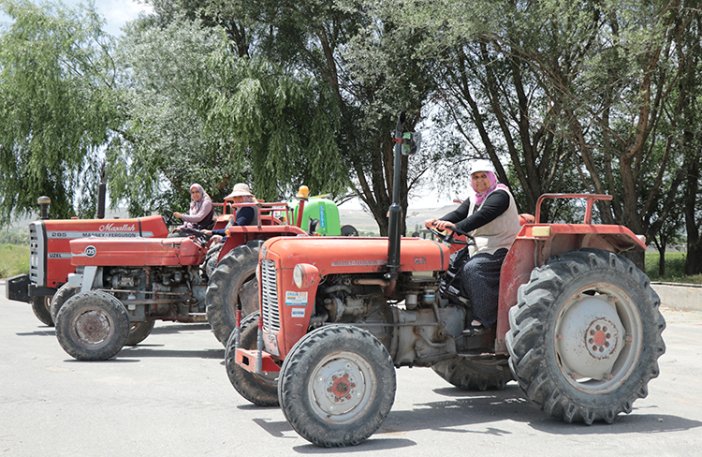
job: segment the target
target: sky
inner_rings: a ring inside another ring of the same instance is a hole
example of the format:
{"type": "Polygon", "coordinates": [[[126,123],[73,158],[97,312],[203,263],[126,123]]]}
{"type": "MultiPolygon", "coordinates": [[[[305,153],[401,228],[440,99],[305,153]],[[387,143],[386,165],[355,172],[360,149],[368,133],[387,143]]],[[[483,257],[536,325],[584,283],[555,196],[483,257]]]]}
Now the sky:
{"type": "MultiPolygon", "coordinates": [[[[95,5],[96,9],[104,18],[106,22],[105,29],[107,32],[114,36],[120,35],[122,27],[129,21],[138,17],[139,13],[147,13],[152,11],[151,6],[144,4],[143,0],[95,0],[95,5]]],[[[63,0],[63,3],[69,6],[74,6],[85,2],[78,0],[63,0]]]]}

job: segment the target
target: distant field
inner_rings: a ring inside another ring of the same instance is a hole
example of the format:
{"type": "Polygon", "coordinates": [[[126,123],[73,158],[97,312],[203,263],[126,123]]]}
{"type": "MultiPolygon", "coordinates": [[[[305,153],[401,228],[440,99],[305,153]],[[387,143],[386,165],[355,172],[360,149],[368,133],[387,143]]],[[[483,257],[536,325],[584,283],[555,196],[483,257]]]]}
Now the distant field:
{"type": "Polygon", "coordinates": [[[29,248],[27,245],[5,244],[0,244],[0,278],[4,278],[29,272],[29,248]]]}

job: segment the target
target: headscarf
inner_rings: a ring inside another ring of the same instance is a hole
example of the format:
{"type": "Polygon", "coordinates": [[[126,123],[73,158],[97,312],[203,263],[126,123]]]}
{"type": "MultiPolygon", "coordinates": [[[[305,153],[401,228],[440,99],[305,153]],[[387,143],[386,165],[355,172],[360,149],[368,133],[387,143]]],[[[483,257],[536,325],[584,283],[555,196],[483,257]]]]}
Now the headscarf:
{"type": "Polygon", "coordinates": [[[498,182],[497,177],[494,171],[488,170],[475,170],[471,174],[478,172],[484,172],[488,178],[489,184],[489,188],[484,192],[478,192],[473,185],[473,182],[471,178],[471,186],[475,193],[475,206],[480,207],[487,197],[489,195],[497,189],[508,190],[507,186],[503,184],[498,182]]]}
{"type": "Polygon", "coordinates": [[[206,200],[211,200],[210,196],[209,196],[201,185],[197,183],[192,183],[189,189],[191,193],[193,189],[199,190],[201,197],[199,201],[192,200],[192,196],[191,199],[189,213],[191,215],[196,214],[201,208],[203,204],[206,200]]]}

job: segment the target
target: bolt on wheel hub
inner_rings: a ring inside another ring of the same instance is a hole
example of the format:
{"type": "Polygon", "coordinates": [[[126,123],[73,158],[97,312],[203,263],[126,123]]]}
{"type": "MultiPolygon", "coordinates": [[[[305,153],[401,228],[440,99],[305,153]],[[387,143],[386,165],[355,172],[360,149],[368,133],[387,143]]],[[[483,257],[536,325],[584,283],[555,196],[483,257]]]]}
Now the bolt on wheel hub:
{"type": "Polygon", "coordinates": [[[616,326],[610,321],[604,318],[593,320],[585,332],[586,346],[590,354],[596,358],[603,358],[608,357],[616,350],[619,334],[616,326]]]}

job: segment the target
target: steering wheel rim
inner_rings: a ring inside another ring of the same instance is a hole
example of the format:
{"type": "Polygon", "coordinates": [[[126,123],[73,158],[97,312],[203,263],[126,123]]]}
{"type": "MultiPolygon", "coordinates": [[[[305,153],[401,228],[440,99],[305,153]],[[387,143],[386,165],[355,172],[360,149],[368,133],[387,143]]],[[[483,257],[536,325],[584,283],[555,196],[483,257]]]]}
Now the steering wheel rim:
{"type": "Polygon", "coordinates": [[[474,244],[474,238],[470,235],[459,230],[453,230],[449,229],[446,231],[442,232],[433,227],[428,230],[441,241],[448,244],[463,245],[469,245],[474,244]],[[456,234],[465,236],[467,239],[466,241],[454,239],[454,235],[456,234]]]}

